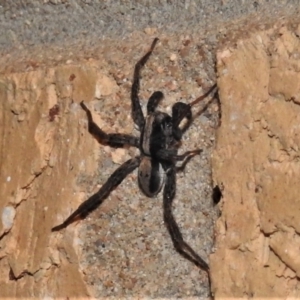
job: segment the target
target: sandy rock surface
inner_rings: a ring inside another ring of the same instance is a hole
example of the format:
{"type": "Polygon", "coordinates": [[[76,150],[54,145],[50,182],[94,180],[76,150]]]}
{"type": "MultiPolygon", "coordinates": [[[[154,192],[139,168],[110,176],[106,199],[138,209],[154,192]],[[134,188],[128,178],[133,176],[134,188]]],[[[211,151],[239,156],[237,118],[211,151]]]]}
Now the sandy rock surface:
{"type": "Polygon", "coordinates": [[[299,205],[297,188],[299,148],[299,35],[299,3],[295,1],[245,1],[249,4],[225,0],[219,3],[187,1],[174,6],[170,1],[161,1],[160,7],[145,7],[142,0],[134,7],[128,6],[128,1],[106,1],[106,7],[100,7],[89,1],[75,1],[33,1],[26,6],[23,1],[0,6],[0,24],[6,30],[0,37],[0,214],[0,298],[6,298],[131,298],[207,298],[212,294],[217,299],[228,297],[299,297],[299,205]],[[162,214],[162,195],[150,200],[138,190],[136,172],[131,173],[100,207],[85,219],[59,232],[51,233],[51,228],[60,223],[81,203],[98,190],[117,167],[139,153],[135,148],[114,149],[98,144],[88,132],[86,116],[79,104],[82,99],[91,110],[96,123],[105,131],[139,135],[131,119],[130,92],[134,65],[147,50],[157,35],[160,40],[142,73],[140,98],[144,112],[149,96],[158,89],[166,95],[159,109],[170,113],[175,101],[191,102],[217,82],[220,100],[214,98],[205,110],[211,96],[194,108],[194,122],[184,136],[180,152],[200,148],[204,151],[191,160],[184,171],[177,175],[177,194],[174,203],[174,213],[186,240],[210,265],[211,292],[207,274],[176,253],[163,223],[162,214]],[[212,189],[216,184],[221,188],[222,198],[218,206],[212,203],[212,189]],[[83,15],[85,22],[77,22],[83,15]]]}
{"type": "MultiPolygon", "coordinates": [[[[21,296],[50,297],[84,297],[88,295],[96,297],[177,297],[208,296],[209,290],[207,274],[183,258],[175,251],[162,219],[162,196],[150,199],[143,195],[138,188],[136,171],[130,174],[97,211],[91,214],[88,218],[57,233],[51,233],[51,228],[60,223],[83,201],[96,192],[117,167],[130,158],[138,155],[138,148],[114,149],[101,145],[88,133],[86,115],[78,104],[82,99],[91,110],[95,121],[105,131],[140,135],[134,127],[131,117],[130,91],[134,64],[149,48],[153,38],[148,36],[143,41],[136,39],[128,46],[127,42],[106,44],[99,52],[100,59],[91,58],[27,72],[7,73],[1,77],[2,111],[1,126],[2,130],[1,165],[2,182],[1,193],[2,206],[1,249],[1,294],[7,297],[21,296]]],[[[203,149],[201,155],[194,157],[187,166],[177,177],[177,194],[174,206],[174,212],[186,239],[207,262],[213,240],[213,225],[217,211],[211,199],[211,178],[210,155],[214,142],[214,133],[219,123],[218,104],[215,99],[201,115],[200,113],[212,96],[195,107],[195,120],[183,139],[181,152],[199,148],[203,149]]],[[[143,109],[154,90],[164,91],[165,97],[160,109],[170,113],[172,105],[178,100],[191,102],[210,88],[214,82],[212,69],[203,65],[203,56],[208,51],[204,48],[201,52],[197,37],[181,35],[178,40],[162,36],[152,56],[143,71],[140,97],[143,109]]]]}
{"type": "Polygon", "coordinates": [[[299,25],[287,26],[276,24],[273,28],[263,32],[256,32],[247,39],[239,41],[236,46],[218,52],[218,83],[222,108],[222,126],[218,129],[216,148],[213,155],[213,171],[214,181],[221,187],[223,196],[221,204],[222,214],[216,225],[216,251],[211,257],[213,292],[217,298],[228,297],[266,297],[299,298],[299,226],[298,221],[300,212],[298,186],[299,170],[299,154],[300,88],[299,84],[300,54],[299,25]]]}

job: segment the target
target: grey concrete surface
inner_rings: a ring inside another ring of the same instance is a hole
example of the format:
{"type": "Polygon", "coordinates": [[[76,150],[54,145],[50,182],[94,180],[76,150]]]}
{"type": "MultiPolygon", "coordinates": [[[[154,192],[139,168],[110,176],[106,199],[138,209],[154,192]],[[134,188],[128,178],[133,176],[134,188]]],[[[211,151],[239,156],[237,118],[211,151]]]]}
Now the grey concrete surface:
{"type": "Polygon", "coordinates": [[[213,28],[233,20],[246,17],[251,14],[259,15],[263,19],[271,17],[276,19],[283,15],[295,13],[299,7],[299,0],[201,0],[153,0],[139,0],[135,1],[125,0],[42,0],[21,0],[11,1],[1,0],[0,5],[0,51],[8,51],[12,48],[24,47],[42,44],[54,44],[58,45],[72,43],[77,40],[83,40],[87,43],[97,43],[98,39],[111,38],[122,38],[134,31],[152,27],[162,29],[166,32],[184,31],[192,28],[199,30],[213,28]]]}

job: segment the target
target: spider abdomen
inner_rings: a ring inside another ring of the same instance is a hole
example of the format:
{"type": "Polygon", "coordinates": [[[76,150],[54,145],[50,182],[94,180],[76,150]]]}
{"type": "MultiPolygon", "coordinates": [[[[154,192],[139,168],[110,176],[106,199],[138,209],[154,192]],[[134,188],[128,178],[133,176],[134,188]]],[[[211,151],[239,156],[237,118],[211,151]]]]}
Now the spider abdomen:
{"type": "Polygon", "coordinates": [[[145,195],[149,197],[153,197],[159,193],[163,185],[165,180],[165,176],[164,171],[160,162],[150,157],[146,156],[144,156],[141,161],[139,166],[138,173],[138,180],[139,186],[142,191],[145,195]]]}

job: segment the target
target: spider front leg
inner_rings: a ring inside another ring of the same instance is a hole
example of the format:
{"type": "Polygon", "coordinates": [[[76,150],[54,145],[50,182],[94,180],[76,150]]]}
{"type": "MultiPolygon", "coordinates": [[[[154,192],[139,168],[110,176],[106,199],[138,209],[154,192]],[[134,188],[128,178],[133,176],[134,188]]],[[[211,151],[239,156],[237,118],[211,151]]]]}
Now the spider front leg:
{"type": "Polygon", "coordinates": [[[166,181],[163,196],[163,208],[164,222],[171,237],[175,250],[181,255],[199,267],[209,273],[209,267],[207,263],[185,242],[178,226],[174,217],[172,210],[172,206],[173,202],[176,192],[176,169],[175,165],[171,165],[169,169],[167,170],[166,175],[166,181]]]}
{"type": "Polygon", "coordinates": [[[205,99],[217,86],[215,83],[207,92],[199,97],[188,105],[192,106],[191,107],[198,103],[199,102],[205,99]]]}
{"type": "Polygon", "coordinates": [[[134,158],[127,161],[117,169],[113,173],[106,182],[99,190],[99,191],[86,200],[61,224],[52,228],[51,231],[58,231],[66,227],[72,223],[80,219],[83,219],[90,213],[102,204],[103,202],[109,195],[125,178],[129,174],[135,169],[139,166],[141,159],[139,156],[134,158]]]}
{"type": "Polygon", "coordinates": [[[203,150],[202,149],[198,149],[190,151],[187,151],[182,154],[177,154],[177,149],[176,148],[172,149],[161,149],[156,152],[156,157],[162,160],[171,162],[182,161],[185,166],[187,162],[188,161],[193,157],[196,155],[200,154],[203,150]]]}
{"type": "Polygon", "coordinates": [[[198,149],[190,151],[186,151],[185,153],[181,154],[178,155],[176,149],[167,149],[169,150],[163,149],[165,150],[159,150],[156,154],[159,159],[175,163],[177,161],[182,161],[182,164],[178,166],[176,166],[176,172],[183,172],[187,164],[194,156],[199,154],[203,151],[202,149],[198,149]]]}
{"type": "Polygon", "coordinates": [[[135,66],[133,82],[131,91],[132,113],[132,117],[135,124],[139,127],[139,128],[141,132],[143,128],[145,123],[145,119],[142,111],[139,99],[139,95],[138,95],[140,87],[140,72],[142,68],[145,64],[149,58],[155,46],[159,39],[155,38],[151,46],[149,51],[139,60],[135,66]]]}
{"type": "Polygon", "coordinates": [[[196,149],[198,150],[188,151],[186,152],[180,156],[179,154],[179,156],[183,158],[181,159],[177,159],[177,161],[182,161],[182,164],[178,166],[176,166],[176,172],[180,172],[184,171],[185,168],[188,162],[196,155],[200,154],[203,150],[201,149],[196,149]]]}
{"type": "Polygon", "coordinates": [[[82,101],[80,104],[83,110],[86,112],[88,120],[88,129],[89,133],[93,135],[96,140],[101,144],[107,145],[116,148],[122,147],[125,145],[133,146],[138,148],[139,146],[139,139],[136,137],[130,135],[124,134],[117,134],[119,133],[111,134],[107,134],[102,130],[101,130],[97,124],[93,121],[91,112],[90,111],[82,101]]]}
{"type": "Polygon", "coordinates": [[[173,128],[175,139],[179,138],[180,139],[183,133],[188,129],[192,122],[192,107],[198,103],[203,100],[216,88],[216,84],[214,84],[206,93],[202,95],[192,102],[188,104],[182,102],[178,102],[173,105],[172,110],[172,115],[174,130],[173,128]],[[187,119],[187,121],[181,128],[180,126],[183,119],[187,119]]]}

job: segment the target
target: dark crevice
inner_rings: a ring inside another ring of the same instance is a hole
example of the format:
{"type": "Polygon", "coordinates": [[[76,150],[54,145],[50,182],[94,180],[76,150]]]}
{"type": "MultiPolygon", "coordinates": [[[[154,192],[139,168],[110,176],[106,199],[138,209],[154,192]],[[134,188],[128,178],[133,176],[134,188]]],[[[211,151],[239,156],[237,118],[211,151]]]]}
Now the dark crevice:
{"type": "Polygon", "coordinates": [[[22,278],[26,275],[31,276],[35,275],[27,270],[25,270],[18,275],[16,276],[14,273],[13,269],[10,266],[9,275],[9,280],[12,280],[17,281],[22,278]]]}
{"type": "Polygon", "coordinates": [[[4,231],[2,235],[0,235],[0,241],[9,233],[11,228],[8,230],[4,231]]]}
{"type": "Polygon", "coordinates": [[[223,196],[220,188],[217,184],[213,189],[212,193],[212,197],[214,204],[218,204],[223,196]]]}

